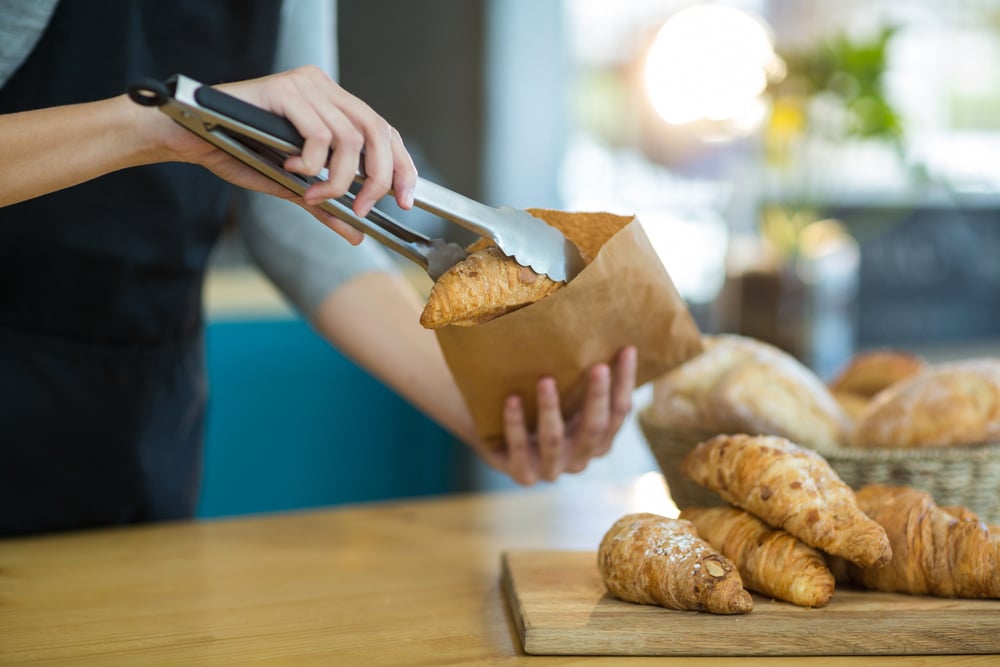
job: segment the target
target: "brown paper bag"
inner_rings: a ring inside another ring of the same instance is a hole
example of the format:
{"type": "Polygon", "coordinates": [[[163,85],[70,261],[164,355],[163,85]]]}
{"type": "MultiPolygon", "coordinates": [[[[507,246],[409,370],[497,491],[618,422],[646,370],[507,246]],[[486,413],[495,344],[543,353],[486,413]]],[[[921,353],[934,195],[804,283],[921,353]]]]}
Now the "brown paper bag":
{"type": "Polygon", "coordinates": [[[584,399],[586,372],[597,363],[612,362],[619,350],[632,343],[638,349],[638,386],[660,376],[702,351],[699,330],[637,219],[633,219],[604,244],[594,260],[580,274],[561,289],[535,303],[474,327],[447,326],[436,330],[439,343],[483,439],[500,447],[503,442],[503,403],[509,394],[521,395],[529,424],[533,429],[537,414],[535,382],[548,374],[556,379],[564,415],[575,413],[584,399]]]}

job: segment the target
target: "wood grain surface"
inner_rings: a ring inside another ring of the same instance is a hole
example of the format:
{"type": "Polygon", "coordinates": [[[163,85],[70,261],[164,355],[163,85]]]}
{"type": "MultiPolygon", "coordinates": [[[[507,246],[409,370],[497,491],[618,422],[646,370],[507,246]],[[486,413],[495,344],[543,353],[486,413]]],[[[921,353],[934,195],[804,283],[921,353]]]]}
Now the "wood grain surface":
{"type": "Polygon", "coordinates": [[[596,565],[595,551],[521,550],[502,554],[502,582],[526,653],[546,655],[770,656],[983,654],[1000,652],[1000,600],[960,600],[838,589],[826,608],[808,609],[754,595],[755,609],[747,615],[724,616],[623,602],[607,594],[596,565]]]}
{"type": "MultiPolygon", "coordinates": [[[[294,665],[386,667],[510,667],[619,667],[623,662],[619,656],[533,656],[523,652],[516,622],[501,587],[501,553],[537,549],[586,551],[595,549],[606,529],[623,514],[639,511],[677,514],[659,474],[613,484],[559,483],[531,489],[339,507],[325,510],[197,522],[185,522],[0,540],[0,665],[88,666],[183,665],[294,665]]],[[[629,658],[627,665],[682,667],[860,667],[857,657],[779,657],[772,655],[753,657],[669,657],[629,658]]],[[[860,664],[881,667],[996,667],[1000,656],[991,655],[870,657],[860,664]]]]}

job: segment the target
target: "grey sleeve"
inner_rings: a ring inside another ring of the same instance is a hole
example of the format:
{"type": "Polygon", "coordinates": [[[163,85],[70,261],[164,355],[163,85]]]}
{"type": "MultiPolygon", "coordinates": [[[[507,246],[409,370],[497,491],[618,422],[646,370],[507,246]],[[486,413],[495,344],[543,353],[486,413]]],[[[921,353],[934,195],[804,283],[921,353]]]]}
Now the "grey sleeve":
{"type": "MultiPolygon", "coordinates": [[[[389,252],[367,237],[360,246],[352,246],[295,204],[256,192],[240,190],[237,194],[237,218],[243,240],[252,257],[266,275],[305,316],[310,317],[323,299],[340,285],[357,275],[369,271],[394,271],[396,266],[389,252]]],[[[281,71],[309,63],[320,66],[332,75],[336,75],[337,65],[333,38],[336,30],[335,1],[284,0],[274,70],[281,71]]]]}
{"type": "Polygon", "coordinates": [[[28,3],[21,0],[0,0],[0,89],[30,54],[48,23],[55,8],[56,0],[34,0],[28,3]]]}
{"type": "Polygon", "coordinates": [[[387,250],[368,237],[358,246],[353,246],[321,223],[300,207],[290,202],[257,192],[241,192],[238,196],[237,217],[243,239],[250,254],[266,275],[306,317],[311,317],[324,298],[351,278],[369,271],[396,271],[396,265],[387,250]]]}

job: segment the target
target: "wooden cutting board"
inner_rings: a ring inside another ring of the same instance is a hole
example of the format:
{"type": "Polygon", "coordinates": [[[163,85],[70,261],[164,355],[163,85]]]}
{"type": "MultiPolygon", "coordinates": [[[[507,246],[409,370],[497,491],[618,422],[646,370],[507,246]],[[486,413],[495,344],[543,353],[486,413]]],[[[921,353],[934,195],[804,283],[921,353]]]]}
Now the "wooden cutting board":
{"type": "Polygon", "coordinates": [[[594,551],[509,551],[502,553],[502,583],[526,653],[540,655],[661,655],[690,656],[971,654],[1000,653],[1000,600],[958,600],[838,589],[826,608],[808,609],[754,595],[755,609],[747,615],[725,616],[626,603],[607,594],[598,571],[594,551]]]}

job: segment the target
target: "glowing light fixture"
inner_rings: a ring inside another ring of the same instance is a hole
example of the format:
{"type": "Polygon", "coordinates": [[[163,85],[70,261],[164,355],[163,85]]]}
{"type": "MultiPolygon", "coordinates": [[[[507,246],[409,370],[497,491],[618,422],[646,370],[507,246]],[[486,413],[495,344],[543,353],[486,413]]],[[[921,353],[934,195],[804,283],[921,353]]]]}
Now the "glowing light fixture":
{"type": "Polygon", "coordinates": [[[784,74],[784,64],[774,51],[768,29],[761,21],[742,11],[725,5],[701,4],[684,9],[673,15],[658,31],[647,54],[644,73],[645,86],[654,109],[661,118],[670,124],[684,124],[701,120],[730,121],[740,126],[756,126],[765,116],[765,108],[761,98],[770,79],[780,79],[784,74]]]}

